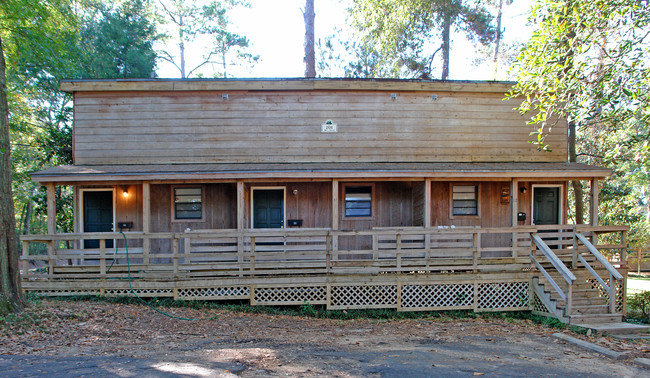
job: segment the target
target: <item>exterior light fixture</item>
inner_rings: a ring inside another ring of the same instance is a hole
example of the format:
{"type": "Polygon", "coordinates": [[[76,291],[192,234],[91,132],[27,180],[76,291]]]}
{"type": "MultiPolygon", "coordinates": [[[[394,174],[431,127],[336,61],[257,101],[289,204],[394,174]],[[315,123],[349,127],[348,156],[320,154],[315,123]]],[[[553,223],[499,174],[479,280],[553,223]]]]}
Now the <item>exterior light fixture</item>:
{"type": "Polygon", "coordinates": [[[223,93],[222,96],[222,100],[223,100],[227,101],[229,98],[228,94],[227,93],[223,93]]]}

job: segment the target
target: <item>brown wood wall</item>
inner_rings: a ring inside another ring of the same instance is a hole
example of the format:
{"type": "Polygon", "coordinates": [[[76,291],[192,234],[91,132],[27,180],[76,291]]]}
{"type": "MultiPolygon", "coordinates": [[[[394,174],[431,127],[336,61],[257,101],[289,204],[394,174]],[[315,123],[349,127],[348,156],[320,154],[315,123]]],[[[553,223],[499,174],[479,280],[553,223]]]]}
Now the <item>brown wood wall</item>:
{"type": "Polygon", "coordinates": [[[389,91],[228,91],[229,99],[222,100],[222,91],[189,91],[185,92],[76,92],[75,99],[74,156],[76,165],[205,163],[228,162],[256,163],[261,162],[435,162],[512,162],[566,161],[566,129],[557,125],[547,140],[554,147],[552,152],[538,152],[529,141],[532,128],[514,109],[517,103],[502,100],[504,95],[496,93],[439,92],[396,92],[397,98],[392,100],[389,91]],[[330,119],[338,125],[338,133],[321,133],[321,125],[330,119]]]}
{"type": "MultiPolygon", "coordinates": [[[[205,184],[201,186],[204,188],[204,219],[201,221],[172,221],[172,185],[165,184],[151,185],[150,189],[151,193],[151,232],[182,232],[188,228],[193,230],[204,229],[229,229],[236,228],[236,189],[234,184],[217,184],[205,184]]],[[[193,187],[198,185],[192,184],[188,185],[183,185],[193,187]]]]}
{"type": "Polygon", "coordinates": [[[289,183],[281,182],[266,183],[245,184],[245,227],[252,227],[251,222],[251,187],[270,187],[285,188],[286,194],[286,219],[302,219],[303,223],[302,228],[327,228],[331,227],[332,221],[331,209],[332,207],[331,182],[293,182],[289,183]],[[298,191],[296,195],[292,195],[294,189],[298,191]]]}

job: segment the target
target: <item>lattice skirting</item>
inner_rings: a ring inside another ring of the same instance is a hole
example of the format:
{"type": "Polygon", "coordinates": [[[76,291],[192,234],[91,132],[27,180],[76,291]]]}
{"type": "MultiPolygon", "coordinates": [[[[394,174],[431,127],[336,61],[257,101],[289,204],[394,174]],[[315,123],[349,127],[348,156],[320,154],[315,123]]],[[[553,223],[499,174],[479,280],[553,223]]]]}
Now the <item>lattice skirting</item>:
{"type": "Polygon", "coordinates": [[[301,285],[299,286],[277,287],[255,287],[252,305],[298,305],[306,303],[315,304],[327,304],[327,286],[317,286],[301,285]]]}
{"type": "Polygon", "coordinates": [[[550,312],[546,306],[539,298],[536,292],[533,296],[532,307],[532,311],[536,313],[547,315],[547,314],[550,315],[550,312]]]}
{"type": "Polygon", "coordinates": [[[77,290],[75,289],[34,289],[32,290],[25,290],[25,292],[31,293],[40,296],[58,297],[59,296],[84,296],[88,295],[93,296],[101,295],[101,289],[90,289],[86,290],[82,289],[77,290]]]}
{"type": "MultiPolygon", "coordinates": [[[[173,289],[142,289],[134,288],[134,292],[141,297],[166,297],[173,296],[173,289]]],[[[131,296],[132,294],[131,289],[106,289],[104,295],[108,297],[112,297],[131,296]]]]}
{"type": "Polygon", "coordinates": [[[477,292],[477,310],[483,310],[508,309],[521,309],[529,307],[529,282],[500,282],[498,283],[478,283],[477,292]]]}
{"type": "Polygon", "coordinates": [[[218,300],[241,299],[245,299],[250,297],[250,288],[247,286],[235,286],[231,287],[198,288],[188,288],[178,289],[178,299],[185,300],[218,300]]]}
{"type": "Polygon", "coordinates": [[[402,285],[401,290],[401,310],[408,311],[445,309],[472,309],[474,304],[474,284],[470,283],[462,283],[458,284],[441,284],[419,285],[402,285]]]}
{"type": "MultiPolygon", "coordinates": [[[[476,311],[497,311],[528,310],[537,303],[536,298],[531,302],[529,282],[524,280],[512,282],[482,282],[464,281],[436,283],[416,282],[396,282],[388,280],[384,282],[370,283],[343,282],[331,283],[261,283],[203,287],[172,287],[156,288],[154,282],[147,282],[148,287],[133,288],[137,295],[143,297],[172,297],[182,300],[218,300],[249,299],[252,305],[301,305],[307,303],[318,305],[326,305],[328,309],[353,309],[392,308],[402,311],[444,310],[455,309],[472,309],[476,311]]],[[[95,295],[116,296],[131,296],[132,292],[128,287],[88,289],[62,289],[35,287],[28,287],[26,291],[47,296],[95,295]]]]}

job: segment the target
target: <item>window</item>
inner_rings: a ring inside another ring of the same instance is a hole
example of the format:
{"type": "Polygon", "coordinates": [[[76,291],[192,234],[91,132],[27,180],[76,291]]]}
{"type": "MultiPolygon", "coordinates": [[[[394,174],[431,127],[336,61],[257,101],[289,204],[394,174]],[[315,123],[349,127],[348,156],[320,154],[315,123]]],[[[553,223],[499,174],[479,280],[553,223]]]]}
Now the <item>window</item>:
{"type": "Polygon", "coordinates": [[[372,217],[372,185],[367,185],[365,186],[345,186],[345,217],[372,217]]]}
{"type": "Polygon", "coordinates": [[[180,187],[173,189],[174,197],[174,218],[178,220],[191,220],[202,219],[202,187],[180,187]]]}
{"type": "Polygon", "coordinates": [[[452,215],[456,216],[457,215],[463,216],[464,215],[478,215],[478,185],[452,185],[452,215]]]}

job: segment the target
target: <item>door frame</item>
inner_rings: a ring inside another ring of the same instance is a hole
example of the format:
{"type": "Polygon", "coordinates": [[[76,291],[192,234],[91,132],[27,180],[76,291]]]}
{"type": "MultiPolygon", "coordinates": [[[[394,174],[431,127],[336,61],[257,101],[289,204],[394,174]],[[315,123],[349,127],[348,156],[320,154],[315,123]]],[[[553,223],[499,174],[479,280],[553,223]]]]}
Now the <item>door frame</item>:
{"type": "Polygon", "coordinates": [[[251,186],[250,191],[250,228],[253,229],[254,223],[254,190],[283,190],[283,227],[280,229],[285,229],[287,224],[286,199],[286,186],[251,186]]]}
{"type": "MultiPolygon", "coordinates": [[[[112,201],[113,215],[112,219],[113,227],[113,231],[115,230],[116,208],[116,201],[115,188],[111,187],[106,188],[79,188],[80,204],[80,223],[79,227],[82,233],[86,233],[84,228],[85,224],[84,220],[85,206],[84,198],[85,192],[111,191],[112,195],[112,201]]],[[[81,249],[85,248],[85,239],[81,241],[81,249]]],[[[112,239],[114,240],[114,245],[116,245],[116,239],[112,239]]]]}
{"type": "Polygon", "coordinates": [[[558,225],[564,224],[564,215],[563,211],[564,207],[564,186],[561,184],[531,184],[531,208],[530,224],[534,226],[534,212],[535,190],[537,188],[558,188],[559,197],[558,198],[558,225]]]}

